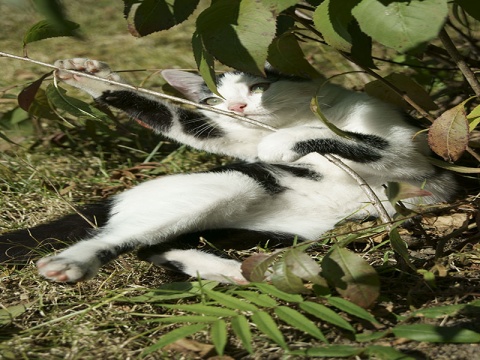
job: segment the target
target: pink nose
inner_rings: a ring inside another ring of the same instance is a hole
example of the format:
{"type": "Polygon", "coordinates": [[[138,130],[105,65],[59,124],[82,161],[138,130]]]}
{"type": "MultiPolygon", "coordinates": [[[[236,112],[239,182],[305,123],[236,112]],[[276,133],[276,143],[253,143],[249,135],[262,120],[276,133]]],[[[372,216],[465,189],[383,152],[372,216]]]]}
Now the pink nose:
{"type": "Polygon", "coordinates": [[[237,104],[232,104],[228,107],[230,111],[239,112],[243,112],[247,105],[248,104],[242,103],[235,103],[237,104]]]}

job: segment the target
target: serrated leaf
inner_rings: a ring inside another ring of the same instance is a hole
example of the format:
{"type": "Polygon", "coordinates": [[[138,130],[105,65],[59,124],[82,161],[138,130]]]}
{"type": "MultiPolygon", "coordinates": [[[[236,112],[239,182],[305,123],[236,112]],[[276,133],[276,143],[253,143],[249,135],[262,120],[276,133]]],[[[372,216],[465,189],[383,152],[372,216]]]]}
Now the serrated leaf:
{"type": "MultiPolygon", "coordinates": [[[[425,89],[409,76],[398,73],[393,73],[383,78],[392,84],[404,93],[417,104],[426,111],[439,109],[438,107],[429,94],[425,89]]],[[[371,96],[405,109],[409,110],[413,107],[405,101],[402,96],[397,93],[386,84],[379,80],[374,80],[365,85],[365,92],[371,96]]]]}
{"type": "Polygon", "coordinates": [[[313,19],[315,27],[322,35],[325,41],[331,46],[338,50],[349,52],[351,47],[352,39],[348,30],[349,24],[353,19],[351,12],[352,8],[359,2],[356,0],[336,1],[332,0],[325,0],[317,7],[313,15],[313,19]]]}
{"type": "Polygon", "coordinates": [[[35,97],[44,79],[49,76],[53,73],[53,71],[43,75],[38,79],[33,82],[28,86],[23,89],[19,94],[17,98],[18,103],[20,107],[24,110],[28,112],[30,107],[35,99],[35,97]]]}
{"type": "Polygon", "coordinates": [[[369,313],[365,309],[347,300],[337,297],[328,297],[327,302],[331,305],[347,313],[368,321],[372,323],[378,324],[378,321],[369,313]]]}
{"type": "Polygon", "coordinates": [[[476,343],[480,342],[480,333],[460,327],[446,327],[427,324],[413,324],[411,325],[400,325],[396,326],[391,329],[393,333],[396,337],[404,338],[417,341],[441,343],[476,343]]]}
{"type": "Polygon", "coordinates": [[[271,339],[281,347],[286,350],[288,347],[283,336],[281,332],[278,328],[278,326],[269,314],[265,312],[260,311],[252,314],[251,319],[257,326],[257,328],[271,339]]]}
{"type": "Polygon", "coordinates": [[[37,11],[43,15],[49,22],[55,25],[55,27],[61,31],[68,31],[69,27],[69,22],[66,17],[63,4],[58,0],[34,0],[33,3],[37,11]]]}
{"type": "Polygon", "coordinates": [[[270,266],[281,254],[281,252],[276,252],[272,254],[257,253],[252,255],[247,258],[242,262],[241,267],[242,273],[246,279],[252,282],[260,282],[264,281],[266,277],[266,273],[270,266]]]}
{"type": "Polygon", "coordinates": [[[212,324],[210,330],[210,336],[213,343],[216,351],[219,356],[223,355],[224,350],[227,343],[227,328],[225,320],[220,319],[212,324]]]}
{"type": "Polygon", "coordinates": [[[414,357],[411,357],[392,347],[382,346],[376,345],[372,345],[365,348],[364,353],[370,357],[368,358],[372,358],[384,360],[414,360],[418,358],[414,357]]]}
{"type": "Polygon", "coordinates": [[[308,281],[320,286],[327,288],[328,284],[324,278],[320,276],[321,269],[318,263],[302,250],[298,248],[294,248],[285,252],[283,260],[292,273],[297,276],[304,280],[308,281]]]}
{"type": "Polygon", "coordinates": [[[321,304],[316,303],[308,301],[306,301],[299,304],[300,308],[310,314],[322,320],[339,327],[352,332],[355,332],[354,328],[350,324],[350,323],[343,318],[338,314],[329,308],[321,304]]]}
{"type": "Polygon", "coordinates": [[[298,350],[290,351],[289,354],[295,355],[299,355],[315,357],[323,357],[327,358],[332,357],[336,357],[340,358],[345,357],[353,357],[362,353],[364,349],[353,346],[345,345],[327,345],[322,347],[311,347],[307,349],[303,350],[298,350]]]}
{"type": "Polygon", "coordinates": [[[237,336],[240,340],[245,350],[251,354],[253,353],[252,342],[252,336],[249,323],[245,316],[239,315],[231,318],[231,325],[232,329],[237,336]]]}
{"type": "Polygon", "coordinates": [[[372,54],[372,41],[371,37],[362,32],[357,22],[352,20],[349,25],[348,30],[351,35],[352,41],[352,46],[350,52],[351,58],[355,63],[364,67],[373,69],[377,69],[377,67],[373,61],[372,54]]]}
{"type": "Polygon", "coordinates": [[[201,37],[204,45],[208,52],[224,64],[239,70],[258,75],[262,75],[268,52],[268,47],[274,38],[276,29],[274,15],[266,4],[259,1],[246,1],[233,0],[229,1],[215,1],[199,15],[196,22],[197,32],[201,37]]]}
{"type": "Polygon", "coordinates": [[[292,272],[291,269],[286,262],[284,258],[282,258],[272,266],[272,271],[273,269],[270,279],[273,285],[277,288],[285,292],[294,294],[299,293],[307,293],[308,291],[304,285],[303,280],[292,272]]]}
{"type": "Polygon", "coordinates": [[[262,0],[262,3],[271,11],[277,15],[287,9],[297,4],[300,0],[262,0]]]}
{"type": "Polygon", "coordinates": [[[291,33],[285,33],[274,39],[268,49],[268,61],[274,68],[283,73],[308,78],[315,78],[320,77],[320,75],[305,58],[304,54],[295,36],[291,33]]]}
{"type": "Polygon", "coordinates": [[[221,308],[217,306],[210,305],[196,304],[172,305],[167,304],[163,304],[160,306],[171,309],[176,309],[196,313],[221,317],[225,317],[236,316],[237,312],[229,309],[221,308]]]}
{"type": "Polygon", "coordinates": [[[285,301],[295,303],[302,302],[303,300],[302,296],[301,296],[297,294],[290,294],[280,290],[274,286],[264,283],[257,283],[253,285],[256,287],[264,293],[285,301]]]}
{"type": "Polygon", "coordinates": [[[159,31],[166,30],[186,20],[194,11],[198,7],[199,0],[144,0],[140,1],[129,1],[125,2],[125,15],[129,22],[128,27],[129,31],[133,36],[140,37],[148,35],[159,31]]]}
{"type": "Polygon", "coordinates": [[[52,23],[47,20],[41,20],[32,26],[24,35],[23,40],[24,45],[37,41],[43,40],[49,38],[68,36],[76,36],[75,30],[79,28],[78,24],[70,21],[66,21],[63,29],[58,28],[55,24],[52,23]]]}
{"type": "Polygon", "coordinates": [[[352,302],[366,309],[374,304],[379,295],[380,281],[377,273],[374,268],[358,255],[344,248],[336,246],[333,250],[328,253],[323,259],[322,264],[322,274],[336,289],[343,297],[347,298],[352,302]]]}
{"type": "Polygon", "coordinates": [[[461,6],[469,15],[476,19],[480,21],[480,4],[478,1],[466,0],[454,0],[457,4],[461,6]]]}
{"type": "Polygon", "coordinates": [[[258,294],[257,292],[245,290],[238,290],[234,293],[259,306],[268,308],[277,306],[279,304],[274,299],[269,296],[265,294],[258,294]]]}
{"type": "Polygon", "coordinates": [[[322,341],[328,342],[324,335],[318,327],[310,320],[305,316],[299,312],[294,309],[284,306],[280,306],[274,309],[276,315],[283,321],[299,330],[309,334],[322,341]]]}
{"type": "Polygon", "coordinates": [[[147,355],[164,347],[176,341],[203,330],[206,328],[207,324],[194,324],[192,325],[186,325],[171,331],[161,336],[159,340],[154,344],[148,347],[142,352],[142,356],[147,355]]]}
{"type": "Polygon", "coordinates": [[[428,142],[432,150],[446,161],[453,162],[457,161],[462,155],[468,146],[469,136],[469,124],[466,116],[465,103],[467,100],[446,111],[438,118],[433,123],[428,132],[428,142]]]}
{"type": "Polygon", "coordinates": [[[45,90],[40,89],[36,92],[34,101],[31,104],[28,110],[29,114],[40,118],[56,120],[60,117],[53,111],[53,110],[50,104],[45,90]]]}
{"type": "Polygon", "coordinates": [[[212,299],[224,306],[232,309],[236,309],[244,311],[256,311],[259,309],[254,305],[224,293],[207,290],[205,288],[204,293],[206,294],[212,299]]]}
{"type": "Polygon", "coordinates": [[[448,14],[447,0],[422,0],[400,1],[363,0],[353,8],[352,13],[359,23],[361,30],[374,39],[384,45],[392,48],[400,52],[404,52],[415,49],[433,39],[436,38],[444,23],[448,14]]]}

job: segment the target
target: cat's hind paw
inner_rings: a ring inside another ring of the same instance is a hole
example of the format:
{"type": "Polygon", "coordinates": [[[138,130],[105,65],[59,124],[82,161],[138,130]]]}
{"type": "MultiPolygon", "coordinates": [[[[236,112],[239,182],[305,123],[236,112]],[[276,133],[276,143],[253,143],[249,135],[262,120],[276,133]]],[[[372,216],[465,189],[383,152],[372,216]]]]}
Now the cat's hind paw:
{"type": "Polygon", "coordinates": [[[106,82],[77,74],[72,73],[64,70],[73,70],[98,77],[104,79],[120,82],[123,82],[120,76],[111,70],[107,64],[96,60],[92,60],[85,58],[72,58],[74,59],[57,60],[53,65],[58,68],[55,72],[55,77],[63,82],[87,92],[95,98],[100,96],[104,91],[111,90],[116,90],[120,89],[119,86],[112,85],[106,82]]]}
{"type": "Polygon", "coordinates": [[[77,262],[61,256],[49,256],[41,259],[37,262],[37,268],[40,275],[50,280],[57,282],[77,282],[89,279],[95,275],[98,269],[87,263],[77,262]]]}

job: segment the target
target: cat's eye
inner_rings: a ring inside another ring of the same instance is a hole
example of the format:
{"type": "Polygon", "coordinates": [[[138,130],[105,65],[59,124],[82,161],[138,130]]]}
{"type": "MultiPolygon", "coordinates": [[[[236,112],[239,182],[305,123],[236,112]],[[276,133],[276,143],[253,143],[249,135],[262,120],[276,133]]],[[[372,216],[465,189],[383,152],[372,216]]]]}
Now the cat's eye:
{"type": "Polygon", "coordinates": [[[250,87],[250,92],[253,94],[259,94],[264,92],[269,88],[270,84],[271,83],[257,83],[259,84],[255,84],[250,87]]]}
{"type": "Polygon", "coordinates": [[[201,103],[206,104],[212,106],[218,105],[224,102],[223,101],[221,98],[215,97],[209,97],[211,98],[207,98],[201,101],[201,103]]]}

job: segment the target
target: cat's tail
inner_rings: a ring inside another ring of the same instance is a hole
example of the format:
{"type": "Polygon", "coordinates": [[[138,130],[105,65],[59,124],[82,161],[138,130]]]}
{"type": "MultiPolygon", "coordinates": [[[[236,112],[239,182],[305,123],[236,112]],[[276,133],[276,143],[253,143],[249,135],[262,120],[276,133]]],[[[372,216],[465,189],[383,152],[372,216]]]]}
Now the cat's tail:
{"type": "Polygon", "coordinates": [[[97,226],[101,226],[107,221],[110,208],[109,200],[105,202],[87,205],[82,208],[76,213],[67,215],[51,222],[27,229],[18,230],[0,235],[0,263],[6,264],[23,265],[27,264],[30,260],[35,260],[51,252],[65,247],[85,237],[97,226]]]}

